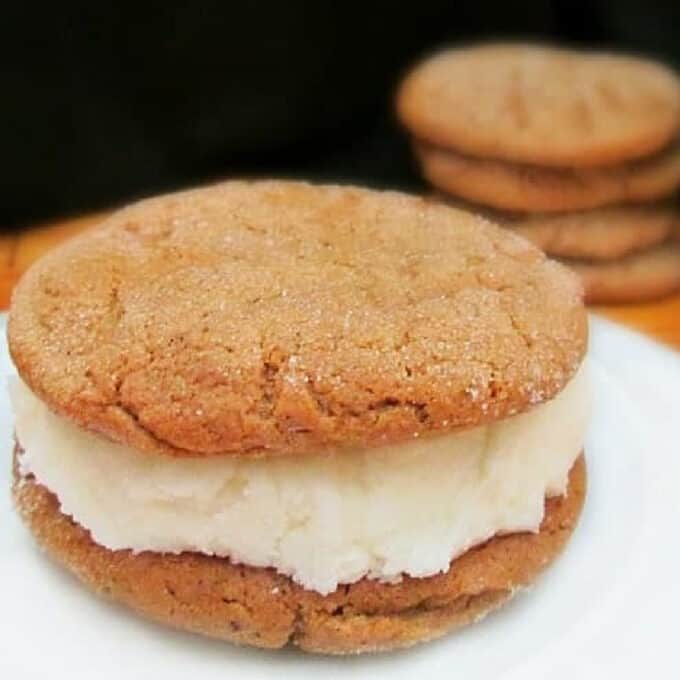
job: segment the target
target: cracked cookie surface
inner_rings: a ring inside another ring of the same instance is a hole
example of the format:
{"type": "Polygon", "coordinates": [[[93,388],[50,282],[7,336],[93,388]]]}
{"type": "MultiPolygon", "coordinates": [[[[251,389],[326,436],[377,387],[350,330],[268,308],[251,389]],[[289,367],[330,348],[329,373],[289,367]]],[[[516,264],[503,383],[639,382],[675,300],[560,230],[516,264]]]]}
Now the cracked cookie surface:
{"type": "Polygon", "coordinates": [[[339,654],[384,650],[407,646],[436,637],[477,620],[509,599],[517,590],[531,583],[560,553],[576,525],[585,497],[586,471],[583,456],[579,457],[571,470],[566,496],[546,499],[545,515],[539,533],[517,533],[496,537],[455,559],[447,572],[426,578],[403,577],[402,582],[391,584],[365,579],[324,596],[304,589],[273,570],[232,564],[229,560],[192,553],[175,555],[145,552],[135,554],[127,550],[111,551],[95,543],[85,529],[60,512],[57,498],[32,478],[19,476],[16,447],[13,494],[17,508],[39,544],[54,558],[98,594],[122,603],[145,616],[170,626],[242,644],[276,649],[290,643],[309,651],[339,654]]]}
{"type": "Polygon", "coordinates": [[[587,325],[578,279],[523,240],[465,212],[402,194],[289,182],[232,182],[144,201],[116,213],[102,224],[50,253],[31,268],[15,289],[8,327],[9,348],[22,378],[50,408],[81,426],[139,449],[177,455],[296,453],[334,446],[374,446],[485,423],[517,413],[555,395],[573,375],[585,352],[587,325]]]}

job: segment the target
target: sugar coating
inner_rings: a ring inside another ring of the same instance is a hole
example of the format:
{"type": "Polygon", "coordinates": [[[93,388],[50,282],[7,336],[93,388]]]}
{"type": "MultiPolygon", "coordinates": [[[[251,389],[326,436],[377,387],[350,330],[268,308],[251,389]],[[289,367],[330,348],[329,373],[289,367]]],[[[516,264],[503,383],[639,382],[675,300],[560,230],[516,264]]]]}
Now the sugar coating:
{"type": "Polygon", "coordinates": [[[175,553],[187,551],[230,557],[233,561],[256,567],[272,567],[308,589],[324,594],[365,577],[391,582],[403,575],[426,577],[447,570],[452,559],[500,532],[537,531],[543,518],[545,495],[564,494],[570,469],[582,448],[589,409],[587,382],[583,368],[557,397],[526,413],[468,431],[373,449],[259,459],[238,457],[182,458],[143,453],[96,437],[49,411],[18,379],[12,386],[17,438],[24,450],[21,460],[22,473],[31,474],[58,497],[62,510],[91,532],[93,540],[106,548],[175,553]]]}
{"type": "Polygon", "coordinates": [[[586,347],[587,323],[579,280],[527,242],[471,214],[398,193],[289,182],[232,182],[140,202],[115,214],[102,225],[48,254],[28,271],[14,292],[8,330],[10,350],[22,378],[52,409],[84,427],[138,449],[179,456],[231,454],[289,455],[336,447],[375,447],[489,422],[529,408],[538,394],[545,401],[561,390],[579,365],[586,347]]]}

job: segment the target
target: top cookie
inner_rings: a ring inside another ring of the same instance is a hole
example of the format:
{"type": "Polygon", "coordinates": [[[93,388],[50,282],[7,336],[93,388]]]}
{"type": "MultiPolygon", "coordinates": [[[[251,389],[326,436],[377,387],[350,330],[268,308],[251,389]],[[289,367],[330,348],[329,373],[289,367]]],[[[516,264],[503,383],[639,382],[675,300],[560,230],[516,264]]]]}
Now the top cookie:
{"type": "Polygon", "coordinates": [[[402,194],[288,182],[232,182],[147,200],[116,213],[103,224],[52,251],[29,270],[15,289],[8,328],[10,350],[22,378],[53,410],[96,432],[138,448],[176,455],[294,453],[338,446],[372,446],[483,423],[519,412],[556,394],[576,370],[585,350],[587,325],[577,278],[527,242],[465,212],[402,194]]]}
{"type": "Polygon", "coordinates": [[[445,51],[434,56],[416,67],[403,82],[397,97],[398,113],[404,125],[418,138],[474,156],[555,167],[580,167],[612,164],[652,154],[666,145],[680,131],[680,81],[670,69],[645,59],[619,55],[516,44],[490,44],[445,51]]]}

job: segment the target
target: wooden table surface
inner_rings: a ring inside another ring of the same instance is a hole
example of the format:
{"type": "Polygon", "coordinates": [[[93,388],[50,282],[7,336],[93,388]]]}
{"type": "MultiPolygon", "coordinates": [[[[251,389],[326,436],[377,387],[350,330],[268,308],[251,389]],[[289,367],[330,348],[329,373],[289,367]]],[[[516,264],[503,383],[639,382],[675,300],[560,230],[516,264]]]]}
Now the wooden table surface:
{"type": "MultiPolygon", "coordinates": [[[[101,220],[103,214],[95,214],[37,226],[14,234],[0,235],[0,310],[8,307],[12,289],[22,273],[36,259],[45,252],[68,237],[101,220]]],[[[657,302],[644,304],[594,307],[593,310],[613,320],[649,334],[657,339],[674,346],[680,349],[680,293],[670,298],[657,302]]]]}

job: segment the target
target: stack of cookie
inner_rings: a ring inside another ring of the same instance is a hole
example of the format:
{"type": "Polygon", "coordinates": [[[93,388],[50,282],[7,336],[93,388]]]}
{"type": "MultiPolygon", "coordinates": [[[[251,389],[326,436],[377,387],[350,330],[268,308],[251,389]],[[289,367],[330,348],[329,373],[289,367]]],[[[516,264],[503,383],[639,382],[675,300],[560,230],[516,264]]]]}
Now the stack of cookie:
{"type": "Polygon", "coordinates": [[[485,45],[445,51],[425,61],[409,74],[399,90],[397,105],[399,117],[414,139],[414,149],[426,179],[450,200],[461,202],[525,236],[581,273],[589,302],[621,302],[655,298],[680,289],[680,243],[672,237],[677,230],[678,211],[672,198],[680,185],[680,79],[666,67],[641,58],[526,45],[485,45]]]}

